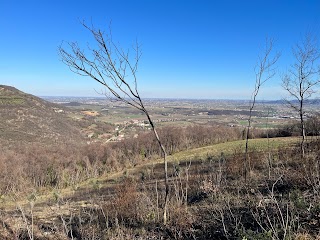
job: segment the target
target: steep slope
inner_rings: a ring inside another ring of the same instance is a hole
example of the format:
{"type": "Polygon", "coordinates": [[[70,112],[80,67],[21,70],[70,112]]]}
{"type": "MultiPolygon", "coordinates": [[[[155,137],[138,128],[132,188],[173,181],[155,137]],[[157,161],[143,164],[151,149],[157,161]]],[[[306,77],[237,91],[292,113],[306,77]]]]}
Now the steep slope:
{"type": "Polygon", "coordinates": [[[18,141],[31,142],[42,142],[47,143],[55,141],[78,141],[82,139],[79,129],[78,124],[68,117],[66,113],[67,110],[61,106],[51,103],[29,94],[27,94],[13,87],[2,85],[0,85],[0,140],[14,142],[18,141]]]}

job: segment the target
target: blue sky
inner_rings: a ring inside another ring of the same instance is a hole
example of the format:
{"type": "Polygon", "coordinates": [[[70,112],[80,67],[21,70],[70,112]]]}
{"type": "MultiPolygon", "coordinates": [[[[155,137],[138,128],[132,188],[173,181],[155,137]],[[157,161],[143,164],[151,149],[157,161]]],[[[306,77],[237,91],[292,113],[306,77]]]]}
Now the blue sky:
{"type": "Polygon", "coordinates": [[[138,81],[140,93],[143,97],[235,99],[249,99],[254,86],[254,68],[267,36],[275,39],[275,50],[281,52],[281,57],[278,63],[278,73],[276,77],[265,84],[260,93],[259,99],[279,99],[286,96],[280,85],[280,77],[289,67],[293,60],[291,52],[292,46],[298,42],[306,32],[312,32],[319,37],[320,29],[320,1],[316,0],[287,1],[275,0],[262,1],[256,0],[247,1],[229,0],[222,1],[206,0],[109,0],[102,1],[60,0],[36,1],[32,0],[0,0],[0,84],[11,85],[23,91],[40,96],[93,96],[102,88],[92,80],[73,74],[60,60],[56,49],[64,41],[76,41],[84,47],[88,43],[93,46],[91,35],[79,24],[82,19],[106,30],[111,20],[113,36],[124,48],[129,48],[137,40],[142,46],[143,55],[139,66],[138,81]]]}

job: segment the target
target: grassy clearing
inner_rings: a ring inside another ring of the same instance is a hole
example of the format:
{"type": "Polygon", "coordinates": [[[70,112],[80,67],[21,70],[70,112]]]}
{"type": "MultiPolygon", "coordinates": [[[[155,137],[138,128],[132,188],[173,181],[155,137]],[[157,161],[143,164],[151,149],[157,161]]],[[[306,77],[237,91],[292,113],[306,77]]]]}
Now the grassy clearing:
{"type": "MultiPolygon", "coordinates": [[[[237,141],[227,142],[208,146],[199,148],[192,149],[185,151],[177,153],[169,157],[169,161],[178,161],[199,159],[200,160],[206,158],[208,155],[213,156],[218,156],[223,152],[226,156],[235,152],[244,152],[245,148],[245,140],[239,140],[237,141]]],[[[263,151],[275,149],[282,146],[287,146],[298,142],[300,138],[296,137],[286,137],[282,138],[272,138],[268,140],[267,138],[259,139],[249,139],[249,150],[263,151]]]]}

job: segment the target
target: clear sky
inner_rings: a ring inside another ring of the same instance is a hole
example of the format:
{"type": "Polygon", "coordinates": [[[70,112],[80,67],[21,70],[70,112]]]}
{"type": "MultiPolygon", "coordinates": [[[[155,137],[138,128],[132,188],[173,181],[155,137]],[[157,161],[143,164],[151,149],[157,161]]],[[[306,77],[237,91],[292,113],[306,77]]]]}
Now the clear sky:
{"type": "Polygon", "coordinates": [[[96,96],[95,90],[102,90],[101,86],[89,79],[73,74],[60,60],[56,49],[64,41],[76,41],[84,47],[94,44],[90,35],[80,24],[81,19],[91,23],[98,27],[106,30],[112,20],[113,38],[125,48],[129,48],[137,40],[142,46],[143,55],[139,66],[138,81],[140,93],[143,97],[233,99],[249,99],[254,86],[254,67],[267,35],[275,39],[275,50],[280,51],[282,55],[278,63],[278,73],[276,77],[265,84],[260,93],[259,99],[279,99],[285,96],[280,84],[280,77],[289,67],[293,61],[291,51],[293,45],[297,43],[306,32],[312,32],[319,37],[320,29],[320,0],[312,0],[207,0],[92,0],[88,1],[74,0],[0,0],[0,84],[11,85],[23,91],[40,96],[96,96]]]}

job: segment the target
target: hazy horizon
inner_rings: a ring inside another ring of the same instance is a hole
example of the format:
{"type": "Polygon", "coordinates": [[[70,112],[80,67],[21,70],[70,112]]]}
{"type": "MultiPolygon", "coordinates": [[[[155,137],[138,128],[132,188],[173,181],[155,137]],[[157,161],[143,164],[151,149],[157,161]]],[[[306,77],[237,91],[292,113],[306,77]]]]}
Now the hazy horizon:
{"type": "MultiPolygon", "coordinates": [[[[206,98],[157,98],[147,97],[142,99],[147,100],[170,100],[177,101],[181,100],[182,101],[184,100],[189,101],[187,100],[194,101],[241,101],[246,102],[253,101],[250,99],[218,99],[210,98],[212,99],[206,98]]],[[[44,99],[53,98],[80,98],[95,99],[99,99],[103,100],[104,99],[108,101],[108,98],[107,98],[103,96],[36,96],[44,99]]],[[[284,99],[279,99],[269,100],[263,99],[259,99],[255,101],[258,103],[265,102],[276,102],[287,101],[284,99]]],[[[316,97],[314,98],[307,99],[305,100],[306,102],[311,101],[316,101],[320,99],[319,97],[316,97]]],[[[293,101],[298,101],[296,100],[290,100],[293,101]]]]}

